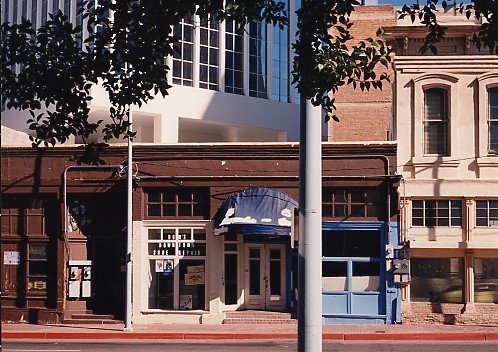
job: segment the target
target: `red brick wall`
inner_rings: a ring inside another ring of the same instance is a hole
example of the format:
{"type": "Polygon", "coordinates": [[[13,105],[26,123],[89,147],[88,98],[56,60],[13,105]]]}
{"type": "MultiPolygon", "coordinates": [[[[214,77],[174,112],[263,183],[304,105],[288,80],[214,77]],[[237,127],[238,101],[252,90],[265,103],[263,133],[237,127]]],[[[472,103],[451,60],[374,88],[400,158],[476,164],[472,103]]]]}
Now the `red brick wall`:
{"type": "MultiPolygon", "coordinates": [[[[358,87],[355,91],[351,86],[343,86],[335,95],[337,110],[336,114],[341,122],[330,121],[328,127],[328,141],[383,141],[388,140],[388,134],[391,116],[392,89],[390,84],[386,82],[382,90],[361,91],[358,87]]],[[[355,39],[351,41],[351,45],[370,37],[374,38],[379,27],[389,25],[396,25],[396,15],[391,5],[379,5],[377,6],[357,6],[351,17],[354,24],[351,31],[352,35],[355,39]]],[[[386,72],[386,68],[382,66],[378,69],[377,73],[386,72]]]]}
{"type": "Polygon", "coordinates": [[[466,324],[475,325],[498,325],[498,304],[489,303],[475,304],[476,313],[462,313],[464,306],[463,304],[451,304],[411,303],[411,312],[406,312],[402,313],[402,324],[433,324],[462,325],[466,324]]]}

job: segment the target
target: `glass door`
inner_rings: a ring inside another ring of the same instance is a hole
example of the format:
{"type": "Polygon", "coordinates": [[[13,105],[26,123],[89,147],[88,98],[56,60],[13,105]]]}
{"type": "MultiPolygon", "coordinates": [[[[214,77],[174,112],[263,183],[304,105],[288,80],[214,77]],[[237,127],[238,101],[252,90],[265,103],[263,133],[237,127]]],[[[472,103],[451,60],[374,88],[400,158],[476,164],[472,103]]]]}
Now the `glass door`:
{"type": "Polygon", "coordinates": [[[274,310],[283,310],[285,307],[285,255],[284,246],[279,244],[252,244],[246,246],[246,261],[245,304],[246,308],[251,309],[274,310]]]}

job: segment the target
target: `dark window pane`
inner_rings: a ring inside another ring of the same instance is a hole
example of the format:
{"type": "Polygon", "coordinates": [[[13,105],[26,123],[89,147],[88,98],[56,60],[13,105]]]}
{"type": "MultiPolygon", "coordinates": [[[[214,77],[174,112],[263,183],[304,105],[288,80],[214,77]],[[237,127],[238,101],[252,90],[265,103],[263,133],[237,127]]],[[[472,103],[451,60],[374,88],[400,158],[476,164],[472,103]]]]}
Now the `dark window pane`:
{"type": "Polygon", "coordinates": [[[163,209],[162,215],[165,216],[176,216],[176,205],[174,204],[163,204],[163,209]]]}
{"type": "Polygon", "coordinates": [[[204,281],[193,284],[193,279],[188,279],[192,276],[195,277],[197,273],[191,273],[189,268],[205,266],[205,260],[181,259],[179,263],[179,275],[180,279],[179,282],[179,306],[181,310],[201,310],[205,309],[205,285],[204,281]],[[182,304],[190,301],[191,298],[191,303],[182,306],[182,304]]]}
{"type": "MultiPolygon", "coordinates": [[[[225,283],[225,304],[237,304],[237,298],[238,294],[237,289],[237,254],[225,254],[225,277],[224,275],[225,283]]],[[[235,250],[237,249],[235,244],[235,250]]],[[[224,245],[227,246],[228,244],[224,245]]]]}
{"type": "Polygon", "coordinates": [[[152,193],[148,193],[147,196],[149,202],[160,202],[160,193],[158,192],[150,192],[152,193]]]}
{"type": "Polygon", "coordinates": [[[159,216],[161,215],[160,208],[161,210],[161,206],[158,204],[149,204],[147,208],[148,210],[148,216],[159,216]]]}
{"type": "Polygon", "coordinates": [[[161,230],[159,229],[149,229],[148,232],[148,239],[151,240],[157,240],[161,239],[161,230]]]}
{"type": "Polygon", "coordinates": [[[261,279],[260,274],[260,260],[258,259],[251,259],[256,257],[251,257],[250,261],[249,286],[249,294],[252,295],[259,295],[261,287],[260,282],[261,279]]]}
{"type": "Polygon", "coordinates": [[[334,212],[333,216],[336,217],[346,217],[347,215],[347,205],[335,205],[334,208],[334,212]]]}
{"type": "Polygon", "coordinates": [[[325,217],[331,217],[332,215],[332,206],[329,204],[322,204],[322,215],[325,217]]]}
{"type": "Polygon", "coordinates": [[[325,277],[346,277],[347,275],[347,262],[338,262],[326,261],[322,261],[322,276],[325,277]]]}
{"type": "Polygon", "coordinates": [[[30,261],[29,264],[29,275],[46,275],[47,273],[47,261],[30,261]]]}
{"type": "Polygon", "coordinates": [[[353,276],[380,276],[380,264],[377,262],[354,262],[352,263],[353,267],[353,276]]]}
{"type": "Polygon", "coordinates": [[[322,232],[322,253],[324,257],[365,257],[380,258],[380,236],[378,231],[360,230],[326,230],[322,232]]]}

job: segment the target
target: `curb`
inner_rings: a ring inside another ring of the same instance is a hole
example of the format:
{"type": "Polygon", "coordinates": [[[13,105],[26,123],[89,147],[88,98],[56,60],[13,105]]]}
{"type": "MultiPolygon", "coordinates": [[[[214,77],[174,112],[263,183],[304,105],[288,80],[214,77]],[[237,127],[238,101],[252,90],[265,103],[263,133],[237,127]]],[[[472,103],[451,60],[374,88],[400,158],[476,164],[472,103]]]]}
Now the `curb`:
{"type": "MultiPolygon", "coordinates": [[[[239,333],[190,333],[150,332],[78,332],[14,332],[2,332],[2,339],[25,339],[48,340],[111,340],[115,339],[138,340],[231,340],[244,339],[273,340],[277,339],[292,340],[297,339],[297,334],[239,333]]],[[[484,333],[350,333],[346,334],[342,333],[324,333],[322,337],[325,340],[354,341],[384,340],[393,341],[409,340],[416,341],[420,340],[429,341],[498,341],[498,332],[484,333]]]]}

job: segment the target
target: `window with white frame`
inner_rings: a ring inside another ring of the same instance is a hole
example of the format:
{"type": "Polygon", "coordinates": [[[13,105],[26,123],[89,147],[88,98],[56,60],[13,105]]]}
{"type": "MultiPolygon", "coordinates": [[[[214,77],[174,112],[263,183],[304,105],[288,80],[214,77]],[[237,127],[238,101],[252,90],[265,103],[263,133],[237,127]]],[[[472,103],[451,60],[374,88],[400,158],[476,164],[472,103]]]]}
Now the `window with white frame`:
{"type": "Polygon", "coordinates": [[[200,42],[199,82],[199,87],[212,90],[218,90],[219,55],[219,22],[213,19],[201,19],[199,29],[200,42]]]}
{"type": "Polygon", "coordinates": [[[150,272],[149,281],[148,309],[174,310],[205,310],[205,267],[206,245],[206,232],[204,226],[167,226],[169,227],[148,228],[147,232],[149,267],[150,272]]]}
{"type": "Polygon", "coordinates": [[[244,28],[238,28],[235,22],[227,19],[225,26],[225,92],[230,93],[243,95],[244,93],[243,87],[244,75],[243,63],[244,55],[244,28]]]}
{"type": "Polygon", "coordinates": [[[485,227],[498,227],[498,200],[476,200],[476,226],[485,227]]]}
{"type": "Polygon", "coordinates": [[[462,227],[462,200],[455,200],[441,199],[439,200],[412,200],[412,226],[423,226],[432,227],[441,226],[462,227]]]}
{"type": "Polygon", "coordinates": [[[249,22],[249,95],[254,97],[265,98],[267,97],[266,78],[267,80],[267,40],[266,25],[263,21],[256,20],[249,22]]]}
{"type": "Polygon", "coordinates": [[[424,144],[423,149],[425,155],[449,155],[449,142],[448,129],[449,125],[448,106],[448,93],[447,89],[441,88],[429,88],[424,91],[424,112],[423,116],[424,144]]]}
{"type": "Polygon", "coordinates": [[[193,86],[193,72],[194,50],[194,22],[192,17],[185,18],[180,24],[174,26],[174,35],[178,37],[178,41],[175,45],[175,48],[173,56],[173,67],[172,71],[173,79],[173,83],[176,84],[188,86],[193,86]]]}
{"type": "Polygon", "coordinates": [[[489,154],[498,154],[498,87],[488,88],[488,150],[489,154]]]}

